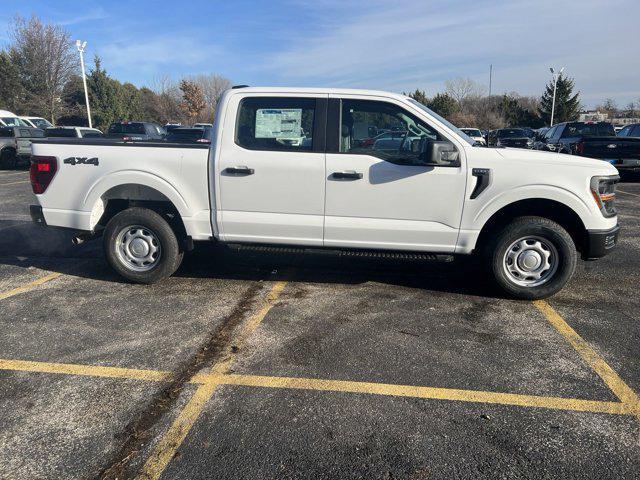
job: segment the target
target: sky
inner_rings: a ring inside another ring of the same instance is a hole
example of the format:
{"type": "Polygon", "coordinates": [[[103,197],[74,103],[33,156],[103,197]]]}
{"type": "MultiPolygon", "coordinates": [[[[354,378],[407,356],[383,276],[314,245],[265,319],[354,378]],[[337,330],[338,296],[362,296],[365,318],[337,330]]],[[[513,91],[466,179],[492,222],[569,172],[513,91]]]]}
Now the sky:
{"type": "Polygon", "coordinates": [[[466,76],[489,87],[489,64],[493,65],[492,91],[497,94],[511,92],[539,96],[550,79],[549,66],[562,67],[574,79],[584,105],[590,108],[610,97],[622,108],[631,101],[640,101],[640,0],[477,0],[359,1],[341,0],[195,1],[188,0],[165,2],[147,0],[95,2],[31,0],[27,2],[8,2],[0,12],[0,46],[7,45],[14,16],[37,14],[42,20],[63,25],[73,37],[88,41],[86,54],[90,64],[97,53],[109,73],[124,82],[152,86],[164,75],[176,79],[186,75],[216,73],[228,77],[235,84],[282,86],[317,86],[378,89],[400,92],[421,89],[431,95],[443,90],[445,80],[466,76]]]}

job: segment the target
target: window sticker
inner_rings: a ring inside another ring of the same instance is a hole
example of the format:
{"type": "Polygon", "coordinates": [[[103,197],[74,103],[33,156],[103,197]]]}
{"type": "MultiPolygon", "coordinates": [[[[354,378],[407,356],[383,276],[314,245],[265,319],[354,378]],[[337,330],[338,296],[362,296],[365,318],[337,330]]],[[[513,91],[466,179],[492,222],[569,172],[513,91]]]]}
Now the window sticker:
{"type": "Polygon", "coordinates": [[[257,109],[256,114],[255,138],[298,139],[302,137],[302,109],[257,109]]]}

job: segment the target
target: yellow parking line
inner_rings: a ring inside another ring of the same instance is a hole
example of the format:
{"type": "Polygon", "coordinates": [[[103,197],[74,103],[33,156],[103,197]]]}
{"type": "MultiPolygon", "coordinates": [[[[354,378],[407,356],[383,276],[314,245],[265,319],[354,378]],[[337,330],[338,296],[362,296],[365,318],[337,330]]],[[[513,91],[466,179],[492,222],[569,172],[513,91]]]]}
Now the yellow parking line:
{"type": "Polygon", "coordinates": [[[61,273],[54,272],[33,281],[29,283],[5,292],[0,293],[0,300],[2,300],[20,294],[27,292],[38,286],[60,277],[61,273]]]}
{"type": "Polygon", "coordinates": [[[625,191],[618,189],[616,189],[616,192],[622,193],[628,195],[639,197],[640,197],[640,195],[638,194],[625,191]]]}
{"type": "Polygon", "coordinates": [[[165,381],[171,378],[171,372],[162,371],[101,366],[29,361],[8,359],[0,359],[0,370],[22,371],[29,372],[75,375],[95,377],[118,378],[151,381],[165,381]]]}
{"type": "MultiPolygon", "coordinates": [[[[229,347],[220,361],[211,368],[210,372],[214,374],[213,382],[203,384],[199,387],[163,437],[159,441],[139,473],[138,478],[147,479],[158,479],[171,460],[202,412],[207,402],[211,398],[219,384],[215,379],[226,372],[236,356],[235,350],[229,347]]],[[[259,311],[249,319],[238,336],[238,341],[234,342],[236,346],[240,345],[259,325],[273,306],[287,283],[286,281],[278,281],[271,289],[259,311]]]]}
{"type": "Polygon", "coordinates": [[[532,302],[539,309],[556,330],[565,338],[584,360],[606,384],[609,388],[620,400],[625,407],[627,411],[632,412],[640,421],[640,400],[638,396],[588,343],[572,328],[567,323],[546,301],[540,300],[532,302]]]}
{"type": "Polygon", "coordinates": [[[568,398],[538,396],[495,392],[390,384],[320,379],[227,374],[219,377],[215,380],[221,384],[273,388],[370,394],[387,396],[483,403],[556,409],[586,412],[617,414],[629,414],[622,403],[568,398]]]}
{"type": "MultiPolygon", "coordinates": [[[[545,408],[597,413],[626,414],[634,413],[628,410],[623,403],[569,398],[540,396],[482,391],[365,382],[289,377],[281,377],[235,374],[201,373],[190,379],[190,383],[210,386],[227,385],[353,393],[416,398],[545,408]]],[[[170,380],[172,374],[168,371],[87,365],[4,359],[0,359],[0,370],[110,378],[116,378],[160,382],[170,380]]],[[[201,400],[211,389],[202,389],[201,394],[183,414],[180,422],[183,426],[189,423],[186,419],[193,419],[198,408],[202,409],[201,400]]]]}
{"type": "Polygon", "coordinates": [[[6,183],[0,183],[0,187],[5,186],[15,185],[19,184],[30,183],[30,180],[24,180],[26,181],[21,181],[6,183]]]}

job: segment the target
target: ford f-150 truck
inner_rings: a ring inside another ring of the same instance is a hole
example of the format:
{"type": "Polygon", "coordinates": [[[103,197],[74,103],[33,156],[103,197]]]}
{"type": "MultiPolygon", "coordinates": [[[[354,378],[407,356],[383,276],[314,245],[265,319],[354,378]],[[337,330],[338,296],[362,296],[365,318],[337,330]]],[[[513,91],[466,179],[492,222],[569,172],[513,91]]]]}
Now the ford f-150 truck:
{"type": "Polygon", "coordinates": [[[615,246],[619,229],[615,207],[615,186],[619,179],[617,169],[605,162],[547,152],[505,148],[480,148],[460,130],[419,103],[403,95],[365,90],[261,88],[244,87],[227,90],[218,105],[211,144],[131,143],[62,139],[33,142],[31,181],[39,205],[30,207],[34,222],[50,226],[64,227],[103,237],[104,252],[113,269],[132,282],[151,283],[173,274],[195,241],[213,241],[231,244],[257,244],[316,249],[404,252],[432,257],[476,254],[483,259],[489,276],[509,295],[519,298],[542,298],[558,292],[573,275],[579,253],[584,260],[603,256],[615,246]],[[383,148],[359,142],[353,128],[357,124],[373,125],[377,130],[402,131],[405,139],[383,148]]]}

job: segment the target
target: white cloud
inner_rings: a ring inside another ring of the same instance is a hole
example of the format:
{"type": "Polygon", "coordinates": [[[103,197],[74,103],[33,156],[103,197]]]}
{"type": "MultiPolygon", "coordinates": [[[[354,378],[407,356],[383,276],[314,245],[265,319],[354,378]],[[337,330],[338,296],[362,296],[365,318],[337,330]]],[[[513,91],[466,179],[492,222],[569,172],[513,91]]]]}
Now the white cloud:
{"type": "Polygon", "coordinates": [[[310,38],[302,32],[291,34],[287,40],[289,47],[272,55],[265,63],[280,79],[290,83],[319,84],[409,90],[418,87],[433,92],[440,89],[446,79],[458,76],[468,76],[488,84],[488,65],[494,64],[494,92],[518,91],[523,94],[539,95],[549,78],[548,67],[564,65],[568,74],[573,77],[585,103],[598,102],[603,95],[616,97],[621,102],[640,97],[640,64],[637,53],[640,4],[637,0],[584,0],[579,2],[562,0],[530,0],[519,2],[438,2],[422,1],[370,3],[358,9],[353,3],[333,2],[316,6],[323,32],[310,38]]]}

